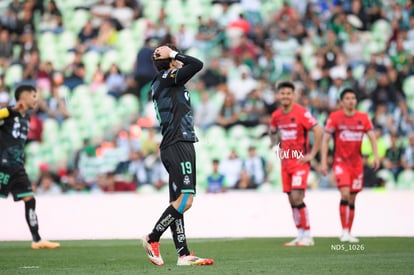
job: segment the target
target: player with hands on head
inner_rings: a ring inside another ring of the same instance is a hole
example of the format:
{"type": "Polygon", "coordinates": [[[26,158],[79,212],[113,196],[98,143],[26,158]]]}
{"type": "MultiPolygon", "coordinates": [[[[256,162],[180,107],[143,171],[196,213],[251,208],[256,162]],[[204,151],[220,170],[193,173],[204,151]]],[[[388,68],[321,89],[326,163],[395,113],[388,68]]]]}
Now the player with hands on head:
{"type": "Polygon", "coordinates": [[[334,137],[334,155],[333,170],[336,180],[336,184],[340,193],[340,200],[339,211],[342,228],[342,234],[339,241],[357,243],[358,239],[350,234],[353,223],[355,212],[355,200],[357,195],[363,188],[363,160],[361,152],[361,145],[365,132],[370,140],[374,157],[373,165],[375,169],[379,168],[380,163],[378,155],[376,139],[372,123],[367,114],[357,110],[357,97],[356,93],[353,89],[347,88],[340,93],[340,101],[342,109],[331,113],[328,117],[325,127],[325,132],[322,139],[321,156],[321,171],[325,176],[328,172],[328,167],[327,162],[330,138],[334,137]]]}
{"type": "Polygon", "coordinates": [[[310,223],[307,206],[304,201],[305,193],[307,187],[308,175],[310,171],[310,162],[319,151],[323,130],[318,124],[316,120],[306,108],[296,103],[294,98],[296,97],[294,84],[290,82],[280,82],[277,86],[277,90],[280,94],[280,99],[281,107],[272,113],[269,128],[269,134],[273,148],[277,148],[276,152],[277,156],[281,158],[283,191],[288,195],[288,199],[291,206],[294,221],[298,231],[297,237],[293,240],[285,244],[285,246],[311,246],[315,244],[310,232],[310,223]],[[314,141],[311,150],[309,150],[309,132],[312,131],[314,136],[314,141]],[[277,134],[278,134],[280,143],[278,143],[277,134]]]}
{"type": "Polygon", "coordinates": [[[196,58],[178,52],[177,48],[172,43],[156,48],[153,55],[153,62],[159,73],[151,83],[151,93],[154,106],[161,129],[162,139],[160,146],[160,154],[162,162],[169,174],[169,198],[170,204],[164,211],[155,225],[151,233],[145,236],[142,241],[150,261],[155,265],[162,266],[164,262],[160,253],[159,242],[163,233],[170,227],[178,256],[177,265],[181,266],[198,265],[212,265],[215,260],[194,256],[189,250],[186,239],[184,220],[184,214],[192,205],[194,196],[196,192],[196,161],[194,143],[198,141],[194,128],[194,122],[190,98],[190,94],[185,85],[194,75],[202,69],[203,63],[196,58]]]}
{"type": "Polygon", "coordinates": [[[0,109],[0,197],[7,198],[9,193],[13,194],[14,201],[23,201],[25,205],[25,215],[28,226],[32,235],[32,249],[38,249],[47,248],[51,249],[60,247],[60,243],[42,240],[39,233],[38,221],[35,209],[36,207],[36,202],[30,181],[24,166],[24,151],[29,129],[30,119],[28,111],[36,106],[37,102],[37,92],[34,86],[27,85],[19,85],[15,91],[15,105],[0,109]]]}

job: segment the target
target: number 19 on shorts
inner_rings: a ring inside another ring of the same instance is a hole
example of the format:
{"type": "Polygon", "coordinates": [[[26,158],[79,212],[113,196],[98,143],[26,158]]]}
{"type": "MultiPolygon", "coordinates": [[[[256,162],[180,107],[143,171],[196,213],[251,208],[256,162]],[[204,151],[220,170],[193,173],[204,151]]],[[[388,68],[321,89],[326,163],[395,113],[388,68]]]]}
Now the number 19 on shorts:
{"type": "Polygon", "coordinates": [[[187,161],[185,162],[181,162],[180,165],[181,163],[182,174],[185,175],[192,174],[192,169],[191,162],[187,161]]]}

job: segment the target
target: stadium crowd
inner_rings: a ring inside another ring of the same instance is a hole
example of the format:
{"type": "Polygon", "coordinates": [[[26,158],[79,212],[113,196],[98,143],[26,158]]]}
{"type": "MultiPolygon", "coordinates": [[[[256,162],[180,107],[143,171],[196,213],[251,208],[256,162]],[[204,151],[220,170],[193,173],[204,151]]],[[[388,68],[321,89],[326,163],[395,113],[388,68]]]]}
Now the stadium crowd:
{"type": "MultiPolygon", "coordinates": [[[[197,56],[205,62],[204,68],[190,87],[196,124],[202,145],[197,150],[202,159],[199,163],[201,185],[208,191],[221,192],[230,189],[258,188],[269,182],[274,185],[277,177],[276,155],[269,150],[266,130],[271,113],[279,106],[274,84],[281,80],[292,80],[297,88],[298,101],[309,109],[322,126],[329,112],[338,109],[338,94],[347,86],[358,91],[359,109],[369,113],[376,130],[382,169],[374,172],[369,166],[372,156],[369,147],[363,143],[363,152],[366,157],[365,186],[410,185],[414,180],[414,1],[394,0],[285,0],[208,1],[174,0],[169,1],[111,0],[87,1],[82,6],[78,1],[38,0],[13,0],[3,7],[0,23],[0,107],[13,104],[13,90],[19,83],[30,83],[37,87],[41,101],[31,117],[30,141],[27,146],[27,162],[33,166],[31,176],[37,193],[136,191],[143,188],[163,189],[169,179],[158,156],[159,130],[149,92],[149,83],[156,73],[151,60],[153,48],[167,42],[175,43],[183,51],[197,56]],[[41,151],[35,151],[36,146],[50,149],[52,157],[42,158],[41,151]],[[63,152],[64,157],[57,160],[52,156],[63,152]],[[95,133],[93,124],[104,125],[95,133]],[[60,131],[60,137],[53,139],[54,131],[60,131]],[[178,15],[190,15],[187,20],[178,15]]],[[[331,176],[320,176],[319,160],[315,159],[311,165],[318,180],[310,187],[327,188],[335,186],[331,176]]]]}

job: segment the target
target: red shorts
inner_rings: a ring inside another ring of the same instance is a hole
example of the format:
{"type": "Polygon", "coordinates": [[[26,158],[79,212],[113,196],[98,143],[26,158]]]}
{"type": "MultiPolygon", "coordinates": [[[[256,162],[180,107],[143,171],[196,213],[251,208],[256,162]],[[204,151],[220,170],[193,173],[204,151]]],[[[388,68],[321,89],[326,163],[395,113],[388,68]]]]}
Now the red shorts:
{"type": "Polygon", "coordinates": [[[360,192],[363,188],[363,165],[355,165],[351,166],[343,163],[337,163],[333,165],[333,169],[336,179],[336,184],[338,188],[343,187],[350,187],[350,192],[360,192]]]}
{"type": "Polygon", "coordinates": [[[287,193],[292,191],[290,190],[295,189],[306,189],[307,187],[307,183],[308,177],[310,170],[310,166],[308,165],[302,165],[298,166],[293,169],[286,169],[286,168],[282,166],[282,182],[283,192],[287,193]]]}

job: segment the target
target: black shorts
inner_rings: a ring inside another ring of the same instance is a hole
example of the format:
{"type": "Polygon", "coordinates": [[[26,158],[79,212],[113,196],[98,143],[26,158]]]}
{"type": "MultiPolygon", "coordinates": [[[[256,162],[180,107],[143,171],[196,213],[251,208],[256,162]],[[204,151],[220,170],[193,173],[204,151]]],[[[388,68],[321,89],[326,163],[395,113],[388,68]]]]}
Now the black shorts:
{"type": "Polygon", "coordinates": [[[194,144],[189,142],[179,142],[165,148],[160,151],[161,159],[165,167],[169,174],[169,186],[170,202],[174,201],[183,193],[188,193],[195,194],[196,190],[196,158],[195,153],[194,144]]]}
{"type": "Polygon", "coordinates": [[[15,202],[16,201],[20,200],[24,197],[34,195],[32,188],[31,182],[28,177],[27,173],[22,165],[18,165],[15,167],[10,167],[0,166],[0,198],[7,198],[9,193],[12,193],[15,202]]]}

